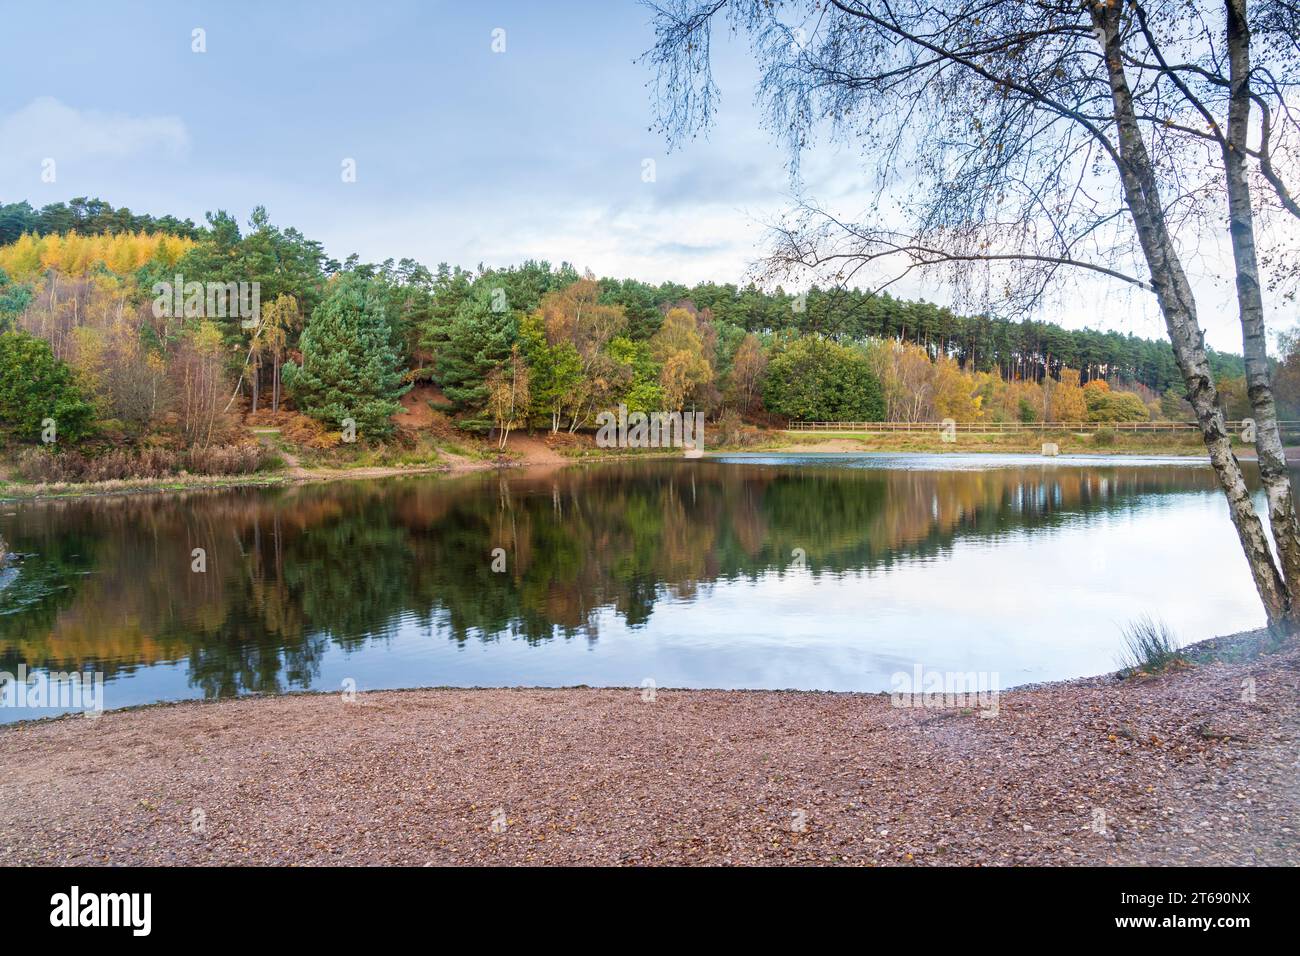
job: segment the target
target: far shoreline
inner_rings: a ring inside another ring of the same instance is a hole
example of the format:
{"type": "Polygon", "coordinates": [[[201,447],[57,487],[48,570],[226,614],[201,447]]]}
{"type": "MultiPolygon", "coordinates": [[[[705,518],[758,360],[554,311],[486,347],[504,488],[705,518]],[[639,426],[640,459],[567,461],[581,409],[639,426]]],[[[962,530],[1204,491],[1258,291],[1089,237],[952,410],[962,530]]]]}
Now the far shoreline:
{"type": "MultiPolygon", "coordinates": [[[[455,456],[450,460],[427,465],[330,467],[287,467],[279,470],[241,475],[182,475],[164,479],[126,479],[79,483],[72,482],[41,484],[0,480],[0,503],[138,494],[181,493],[189,491],[287,487],[337,481],[375,480],[404,477],[457,477],[477,473],[547,467],[554,468],[614,462],[682,458],[681,450],[604,451],[573,455],[538,453],[536,441],[529,441],[515,457],[476,460],[455,456]]],[[[849,457],[880,454],[967,454],[1017,456],[1049,463],[1055,460],[1103,458],[1158,458],[1180,463],[1208,463],[1208,455],[1191,447],[1164,442],[1126,443],[1096,448],[1079,441],[1065,443],[1063,437],[1049,432],[1030,441],[998,442],[966,437],[955,443],[945,443],[929,435],[847,436],[831,434],[824,438],[792,440],[792,432],[770,443],[740,444],[707,448],[701,460],[732,456],[798,457],[808,455],[849,457]],[[1041,436],[1064,446],[1057,456],[1045,456],[1033,446],[1041,436]]],[[[1243,461],[1256,461],[1253,449],[1242,449],[1237,458],[1243,461]]],[[[1300,462],[1300,448],[1287,448],[1289,461],[1300,462]]]]}

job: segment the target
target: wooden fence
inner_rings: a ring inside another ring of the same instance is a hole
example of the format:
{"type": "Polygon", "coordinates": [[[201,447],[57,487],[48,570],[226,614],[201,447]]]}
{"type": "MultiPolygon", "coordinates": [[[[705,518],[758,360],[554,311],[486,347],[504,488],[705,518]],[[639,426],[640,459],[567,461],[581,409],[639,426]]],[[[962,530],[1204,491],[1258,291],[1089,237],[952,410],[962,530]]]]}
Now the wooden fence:
{"type": "MultiPolygon", "coordinates": [[[[972,434],[1010,434],[1055,431],[1094,432],[1101,428],[1127,432],[1188,432],[1199,433],[1199,425],[1194,422],[1160,422],[1156,421],[1037,423],[1002,422],[808,422],[790,422],[786,430],[794,432],[834,432],[867,434],[906,433],[931,433],[952,432],[972,434]]],[[[1300,433],[1300,421],[1280,421],[1279,426],[1283,432],[1300,433]]],[[[1244,430],[1245,422],[1227,422],[1229,433],[1239,434],[1244,430]]]]}

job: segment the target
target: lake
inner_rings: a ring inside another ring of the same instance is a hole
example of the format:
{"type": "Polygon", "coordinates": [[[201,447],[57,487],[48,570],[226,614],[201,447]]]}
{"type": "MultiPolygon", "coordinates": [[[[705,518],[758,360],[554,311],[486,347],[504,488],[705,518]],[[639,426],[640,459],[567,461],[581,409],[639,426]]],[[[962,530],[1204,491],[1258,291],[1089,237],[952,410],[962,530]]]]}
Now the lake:
{"type": "MultiPolygon", "coordinates": [[[[887,691],[899,671],[993,672],[1002,687],[1113,671],[1124,625],[1144,613],[1164,620],[1184,642],[1263,625],[1263,614],[1210,468],[1188,460],[877,454],[632,461],[551,470],[60,500],[0,502],[0,537],[23,559],[0,573],[0,672],[93,670],[104,675],[104,707],[253,693],[427,686],[576,685],[887,691]]],[[[0,706],[0,723],[59,712],[12,706],[0,706]]]]}

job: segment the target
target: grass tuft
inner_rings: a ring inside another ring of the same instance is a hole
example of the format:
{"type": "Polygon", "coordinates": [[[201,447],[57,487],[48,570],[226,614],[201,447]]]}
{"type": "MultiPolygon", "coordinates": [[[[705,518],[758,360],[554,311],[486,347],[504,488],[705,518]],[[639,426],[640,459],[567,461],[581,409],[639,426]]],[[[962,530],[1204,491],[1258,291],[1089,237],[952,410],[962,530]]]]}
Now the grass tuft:
{"type": "Polygon", "coordinates": [[[1156,674],[1171,668],[1188,666],[1188,661],[1173,633],[1163,621],[1155,621],[1146,614],[1124,627],[1123,632],[1124,648],[1119,659],[1122,675],[1127,677],[1142,674],[1156,674]]]}

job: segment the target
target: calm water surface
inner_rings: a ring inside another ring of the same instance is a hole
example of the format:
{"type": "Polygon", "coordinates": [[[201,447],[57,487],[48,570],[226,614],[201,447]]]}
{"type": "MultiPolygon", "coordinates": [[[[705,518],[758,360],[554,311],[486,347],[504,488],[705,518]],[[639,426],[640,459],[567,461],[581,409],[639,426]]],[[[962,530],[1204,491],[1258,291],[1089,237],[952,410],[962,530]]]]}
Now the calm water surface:
{"type": "MultiPolygon", "coordinates": [[[[434,685],[591,685],[693,687],[888,691],[893,672],[914,669],[997,672],[1002,687],[1113,670],[1123,624],[1144,613],[1164,618],[1185,642],[1258,625],[1264,620],[1210,469],[1187,461],[924,455],[808,456],[797,458],[739,456],[701,461],[651,461],[444,480],[429,478],[43,502],[0,502],[0,535],[23,559],[0,574],[0,671],[94,669],[104,672],[106,708],[171,699],[338,688],[351,678],[359,690],[434,685]],[[206,573],[191,570],[194,548],[206,549],[206,573]],[[505,572],[491,568],[496,548],[504,549],[505,572]]],[[[0,706],[0,722],[50,714],[0,706]]]]}

